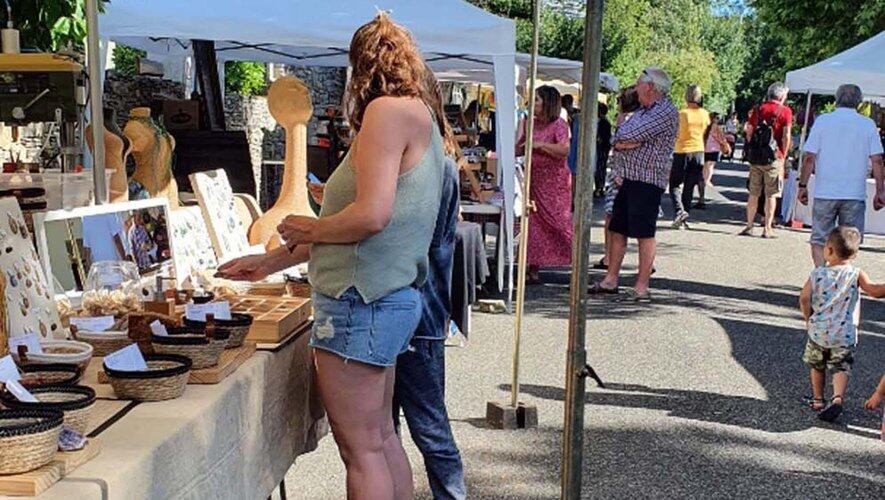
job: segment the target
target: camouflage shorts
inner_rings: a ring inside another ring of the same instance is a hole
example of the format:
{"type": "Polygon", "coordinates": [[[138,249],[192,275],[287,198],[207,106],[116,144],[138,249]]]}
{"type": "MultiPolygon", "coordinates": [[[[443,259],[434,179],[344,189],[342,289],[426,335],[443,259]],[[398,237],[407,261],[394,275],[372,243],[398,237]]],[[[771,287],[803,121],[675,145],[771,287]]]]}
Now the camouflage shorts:
{"type": "Polygon", "coordinates": [[[828,370],[832,373],[839,372],[843,372],[850,373],[854,360],[855,346],[825,348],[808,339],[805,348],[803,356],[803,362],[811,369],[822,371],[828,370]]]}

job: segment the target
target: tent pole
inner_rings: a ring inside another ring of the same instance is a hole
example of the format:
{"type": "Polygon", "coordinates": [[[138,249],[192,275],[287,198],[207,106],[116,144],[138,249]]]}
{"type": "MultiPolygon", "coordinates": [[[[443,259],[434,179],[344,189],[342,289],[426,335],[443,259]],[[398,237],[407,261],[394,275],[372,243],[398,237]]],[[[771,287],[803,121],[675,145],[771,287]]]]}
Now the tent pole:
{"type": "Polygon", "coordinates": [[[578,151],[577,183],[575,206],[577,212],[573,217],[573,238],[571,276],[570,285],[567,366],[565,376],[565,400],[561,492],[561,499],[578,500],[581,496],[585,392],[585,380],[587,376],[585,342],[587,311],[587,289],[590,236],[592,221],[592,195],[597,154],[598,108],[597,99],[601,66],[602,28],[604,0],[588,0],[586,5],[581,104],[580,140],[578,151]]]}
{"type": "Polygon", "coordinates": [[[519,387],[519,368],[522,320],[524,308],[528,235],[529,231],[529,213],[534,210],[534,204],[530,199],[534,121],[535,117],[534,106],[536,95],[535,83],[537,74],[537,61],[539,42],[540,18],[540,0],[533,0],[533,36],[529,80],[529,91],[528,116],[525,131],[525,159],[523,201],[523,208],[520,227],[520,241],[519,245],[517,287],[515,328],[513,343],[514,344],[512,366],[511,405],[514,409],[518,405],[519,387]]]}
{"type": "Polygon", "coordinates": [[[104,123],[101,69],[102,67],[101,54],[99,46],[99,33],[97,0],[86,0],[87,44],[87,69],[89,77],[90,109],[93,141],[92,156],[93,183],[95,205],[101,205],[107,203],[107,183],[105,170],[104,123]]]}
{"type": "MultiPolygon", "coordinates": [[[[798,168],[799,174],[797,177],[797,188],[798,186],[798,179],[801,178],[801,171],[804,158],[804,145],[807,134],[807,130],[811,107],[812,90],[808,89],[806,97],[804,119],[800,138],[798,162],[798,168]]],[[[795,211],[796,203],[798,203],[798,189],[796,189],[789,208],[789,212],[785,222],[792,220],[795,211]]]]}

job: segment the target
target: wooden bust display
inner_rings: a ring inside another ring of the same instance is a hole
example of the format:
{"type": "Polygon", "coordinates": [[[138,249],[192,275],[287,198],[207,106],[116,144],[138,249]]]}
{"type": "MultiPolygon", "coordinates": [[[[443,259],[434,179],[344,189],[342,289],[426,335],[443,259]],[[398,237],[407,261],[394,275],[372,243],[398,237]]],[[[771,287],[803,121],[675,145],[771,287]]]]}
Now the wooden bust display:
{"type": "Polygon", "coordinates": [[[264,244],[267,250],[271,250],[279,246],[280,243],[276,227],[289,214],[315,216],[309,204],[306,184],[307,168],[307,124],[313,113],[308,87],[300,80],[290,75],[277,79],[269,88],[267,101],[271,115],[285,129],[285,148],[284,171],[279,197],[273,206],[250,227],[249,240],[252,245],[264,244]]]}
{"type": "Polygon", "coordinates": [[[177,184],[172,174],[172,155],[175,145],[174,138],[158,125],[151,117],[149,107],[137,107],[130,111],[130,118],[123,131],[125,135],[131,142],[131,152],[136,164],[136,169],[129,183],[130,198],[135,199],[154,197],[164,197],[169,200],[170,208],[177,208],[179,204],[177,184]]]}
{"type": "MultiPolygon", "coordinates": [[[[115,121],[116,117],[113,108],[104,108],[104,129],[105,168],[115,171],[108,177],[109,201],[115,203],[128,201],[128,180],[126,170],[126,159],[130,152],[131,143],[119,129],[115,121]]],[[[90,152],[94,149],[91,123],[86,129],[86,139],[90,152]]]]}

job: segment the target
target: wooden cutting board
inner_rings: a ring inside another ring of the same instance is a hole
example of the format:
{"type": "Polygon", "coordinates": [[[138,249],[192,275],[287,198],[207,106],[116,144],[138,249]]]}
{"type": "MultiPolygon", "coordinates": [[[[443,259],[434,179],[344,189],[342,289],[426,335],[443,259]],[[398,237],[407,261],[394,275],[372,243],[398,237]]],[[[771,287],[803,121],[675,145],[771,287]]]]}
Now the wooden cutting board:
{"type": "Polygon", "coordinates": [[[76,452],[57,452],[53,461],[42,467],[29,472],[13,475],[0,475],[0,495],[17,496],[37,496],[82,465],[99,455],[100,446],[96,439],[90,439],[84,449],[76,452]]]}

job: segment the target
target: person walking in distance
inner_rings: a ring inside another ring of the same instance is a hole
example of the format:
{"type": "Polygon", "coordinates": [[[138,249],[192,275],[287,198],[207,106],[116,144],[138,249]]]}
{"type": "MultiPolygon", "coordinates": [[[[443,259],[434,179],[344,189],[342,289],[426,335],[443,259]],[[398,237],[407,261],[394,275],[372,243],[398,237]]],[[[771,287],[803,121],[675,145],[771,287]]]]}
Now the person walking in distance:
{"type": "Polygon", "coordinates": [[[612,217],[609,226],[611,234],[611,259],[606,277],[600,282],[590,285],[589,294],[617,294],[620,272],[626,250],[627,238],[637,238],[639,242],[639,272],[634,289],[628,292],[624,300],[638,302],[647,302],[651,300],[648,288],[656,249],[655,236],[661,197],[668,184],[673,150],[679,121],[679,112],[667,96],[671,85],[670,77],[660,68],[650,67],[642,71],[635,85],[642,108],[635,113],[631,119],[619,127],[614,137],[614,149],[623,155],[623,165],[618,167],[623,173],[623,181],[614,201],[612,217]]]}
{"type": "Polygon", "coordinates": [[[812,215],[811,255],[816,268],[824,264],[823,247],[827,236],[837,225],[847,225],[857,228],[863,239],[866,205],[866,181],[870,165],[876,182],[876,211],[885,205],[885,169],[883,165],[883,150],[875,124],[872,120],[859,114],[856,110],[863,98],[861,88],[852,84],[840,85],[836,92],[836,110],[818,117],[804,146],[804,159],[800,175],[798,197],[800,203],[807,205],[809,201],[808,182],[812,173],[815,174],[812,215]]]}
{"type": "Polygon", "coordinates": [[[702,177],[701,181],[698,186],[699,199],[697,204],[693,207],[697,209],[706,209],[706,187],[712,187],[712,178],[716,164],[720,159],[722,155],[729,155],[731,148],[719,123],[719,114],[714,112],[710,114],[711,122],[709,127],[705,135],[705,142],[704,163],[702,177]]]}
{"type": "Polygon", "coordinates": [[[686,107],[679,111],[679,124],[669,183],[670,197],[674,207],[675,215],[672,227],[679,229],[687,226],[687,222],[695,187],[701,183],[704,161],[704,137],[711,122],[708,112],[701,107],[703,95],[699,86],[692,84],[687,86],[685,96],[686,107]]]}
{"type": "Polygon", "coordinates": [[[785,158],[791,146],[791,126],[793,118],[792,110],[784,104],[788,93],[787,87],[783,83],[777,82],[768,87],[766,101],[751,111],[745,130],[747,142],[745,155],[750,164],[749,179],[749,198],[747,204],[747,225],[739,234],[743,236],[753,236],[754,224],[760,195],[765,194],[763,238],[775,238],[772,227],[775,213],[776,197],[781,193],[785,158]]]}

